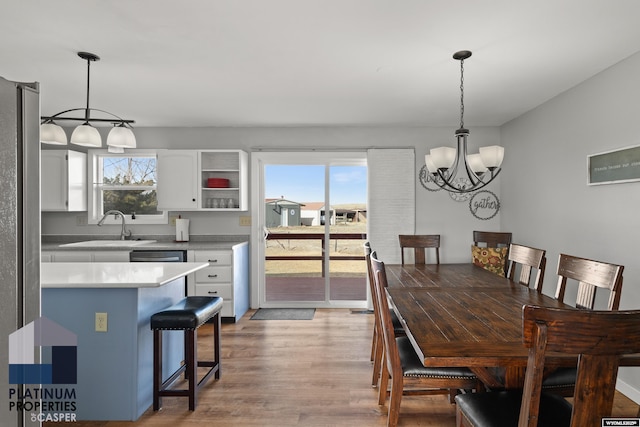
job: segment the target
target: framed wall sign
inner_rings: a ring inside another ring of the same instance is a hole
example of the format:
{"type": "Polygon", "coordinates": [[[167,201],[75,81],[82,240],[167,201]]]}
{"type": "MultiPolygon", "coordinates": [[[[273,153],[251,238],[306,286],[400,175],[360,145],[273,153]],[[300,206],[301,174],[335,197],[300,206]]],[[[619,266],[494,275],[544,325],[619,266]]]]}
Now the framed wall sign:
{"type": "Polygon", "coordinates": [[[640,181],[640,146],[634,146],[591,155],[587,156],[588,170],[588,185],[594,185],[609,184],[640,181]]]}

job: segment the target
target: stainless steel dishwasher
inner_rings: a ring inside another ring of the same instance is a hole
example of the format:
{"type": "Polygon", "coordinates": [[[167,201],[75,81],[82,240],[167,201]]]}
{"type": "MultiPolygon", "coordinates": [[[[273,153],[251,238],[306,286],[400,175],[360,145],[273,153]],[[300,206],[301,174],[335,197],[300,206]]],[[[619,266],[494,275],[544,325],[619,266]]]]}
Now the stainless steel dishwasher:
{"type": "Polygon", "coordinates": [[[130,262],[186,262],[186,251],[182,250],[132,250],[130,253],[130,262]]]}
{"type": "MultiPolygon", "coordinates": [[[[130,253],[130,262],[187,262],[187,252],[184,250],[132,250],[130,253]]],[[[187,276],[184,277],[185,287],[185,297],[188,293],[187,276]]]]}

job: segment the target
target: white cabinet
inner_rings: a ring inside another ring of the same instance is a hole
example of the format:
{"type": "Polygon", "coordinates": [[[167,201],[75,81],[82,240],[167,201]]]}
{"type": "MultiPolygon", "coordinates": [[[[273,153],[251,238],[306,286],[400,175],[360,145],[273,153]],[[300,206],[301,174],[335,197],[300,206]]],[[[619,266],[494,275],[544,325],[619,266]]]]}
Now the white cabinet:
{"type": "Polygon", "coordinates": [[[85,153],[69,150],[41,150],[41,211],[87,211],[87,157],[85,153]]]}
{"type": "Polygon", "coordinates": [[[162,150],[158,152],[157,175],[157,187],[158,209],[164,210],[246,211],[248,207],[248,154],[240,150],[162,150]],[[209,179],[217,179],[229,185],[217,186],[210,185],[209,179]]]}
{"type": "Polygon", "coordinates": [[[198,250],[188,251],[188,260],[192,262],[208,262],[209,266],[190,275],[187,281],[189,295],[206,296],[219,296],[223,298],[223,307],[221,313],[222,317],[234,322],[240,319],[249,308],[249,287],[248,242],[235,245],[229,250],[198,250]]]}
{"type": "Polygon", "coordinates": [[[43,251],[41,257],[41,262],[129,262],[129,251],[47,251],[43,251]]]}
{"type": "Polygon", "coordinates": [[[212,151],[199,151],[199,177],[201,193],[200,202],[200,208],[206,210],[235,211],[246,211],[248,207],[248,172],[248,156],[246,152],[238,150],[212,150],[212,151]],[[209,185],[209,179],[218,179],[227,180],[228,187],[216,187],[209,185]]]}
{"type": "Polygon", "coordinates": [[[191,150],[160,150],[157,154],[157,188],[158,210],[196,210],[198,207],[198,177],[197,173],[198,163],[197,151],[191,150]]]}

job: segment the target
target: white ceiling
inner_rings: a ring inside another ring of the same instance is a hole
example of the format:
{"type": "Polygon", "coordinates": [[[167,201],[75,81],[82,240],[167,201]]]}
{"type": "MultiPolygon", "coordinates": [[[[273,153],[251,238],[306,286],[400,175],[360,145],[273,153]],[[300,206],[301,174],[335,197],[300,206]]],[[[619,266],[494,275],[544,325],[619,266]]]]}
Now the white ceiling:
{"type": "Polygon", "coordinates": [[[148,0],[4,0],[0,14],[0,76],[11,80],[40,82],[43,116],[86,105],[86,63],[76,56],[77,51],[91,51],[102,58],[91,66],[91,107],[106,110],[136,122],[136,126],[293,126],[320,125],[420,125],[457,127],[459,123],[459,62],[451,58],[456,50],[473,50],[473,56],[465,62],[465,126],[501,125],[640,50],[640,1],[634,0],[148,0]]]}

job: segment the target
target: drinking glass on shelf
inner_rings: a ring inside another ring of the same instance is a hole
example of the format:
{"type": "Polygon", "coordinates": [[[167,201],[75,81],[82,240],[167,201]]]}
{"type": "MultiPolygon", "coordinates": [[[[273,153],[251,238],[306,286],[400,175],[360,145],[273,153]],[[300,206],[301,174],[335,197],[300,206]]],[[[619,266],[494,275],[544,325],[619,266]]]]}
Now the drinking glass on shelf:
{"type": "Polygon", "coordinates": [[[211,207],[214,208],[218,208],[219,206],[219,200],[217,198],[213,198],[212,200],[212,204],[211,207]]]}
{"type": "Polygon", "coordinates": [[[219,200],[219,207],[223,209],[227,207],[227,204],[226,199],[222,198],[220,199],[219,200]]]}
{"type": "Polygon", "coordinates": [[[233,198],[229,198],[227,201],[227,208],[235,208],[235,202],[233,198]]]}

